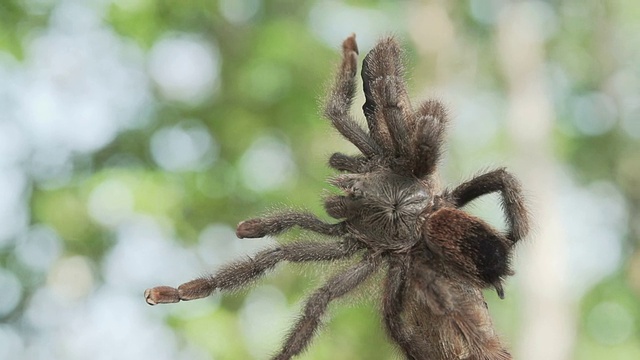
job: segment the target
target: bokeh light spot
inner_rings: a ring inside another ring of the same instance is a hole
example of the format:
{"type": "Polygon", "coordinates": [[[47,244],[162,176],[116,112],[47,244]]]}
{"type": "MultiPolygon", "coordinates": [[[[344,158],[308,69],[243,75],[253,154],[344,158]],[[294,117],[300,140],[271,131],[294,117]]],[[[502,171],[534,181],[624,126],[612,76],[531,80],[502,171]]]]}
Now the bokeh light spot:
{"type": "Polygon", "coordinates": [[[84,298],[91,292],[94,286],[94,276],[90,260],[82,256],[75,256],[62,259],[55,264],[52,270],[49,274],[48,283],[54,293],[61,299],[70,302],[84,298]]]}
{"type": "Polygon", "coordinates": [[[23,129],[18,124],[4,121],[0,121],[0,169],[17,164],[24,160],[27,157],[29,148],[27,143],[27,139],[23,129]]]}
{"type": "Polygon", "coordinates": [[[593,93],[577,97],[573,100],[573,112],[572,120],[577,130],[586,135],[594,136],[601,135],[612,129],[615,124],[617,116],[617,109],[612,99],[603,93],[593,93]]]}
{"type": "Polygon", "coordinates": [[[130,216],[133,212],[134,199],[129,186],[120,180],[108,179],[99,184],[91,193],[89,197],[88,204],[89,213],[93,219],[105,226],[111,227],[115,226],[130,216]]]}
{"type": "Polygon", "coordinates": [[[141,290],[161,282],[165,282],[169,284],[178,283],[193,276],[197,271],[198,262],[195,254],[172,241],[168,236],[171,231],[170,227],[162,227],[156,218],[136,214],[117,228],[117,243],[105,258],[103,270],[106,283],[111,287],[134,294],[139,295],[141,290]]]}
{"type": "Polygon", "coordinates": [[[260,286],[252,291],[247,297],[240,314],[240,323],[245,341],[249,344],[248,349],[255,358],[265,358],[276,349],[275,348],[290,324],[288,320],[288,311],[286,298],[280,290],[272,286],[260,286]]]}
{"type": "Polygon", "coordinates": [[[282,97],[289,89],[291,85],[291,76],[288,70],[275,64],[266,62],[262,62],[251,67],[243,76],[240,80],[242,89],[246,92],[247,95],[259,101],[266,103],[273,103],[282,97]]]}
{"type": "Polygon", "coordinates": [[[617,302],[607,301],[596,305],[589,313],[587,319],[587,324],[589,332],[593,337],[597,341],[604,344],[611,345],[619,344],[629,338],[634,331],[634,322],[632,314],[623,306],[617,302]]]}
{"type": "Polygon", "coordinates": [[[204,263],[209,267],[217,267],[231,260],[257,252],[258,250],[275,243],[273,239],[269,238],[261,240],[249,241],[244,241],[236,237],[235,230],[226,224],[210,224],[200,234],[198,241],[198,254],[204,263]]]}
{"type": "Polygon", "coordinates": [[[0,359],[24,359],[24,341],[13,327],[6,325],[0,325],[0,359]]]}
{"type": "Polygon", "coordinates": [[[22,294],[22,286],[20,281],[13,273],[2,268],[0,268],[0,317],[3,317],[13,311],[20,301],[22,294]]]}
{"type": "Polygon", "coordinates": [[[151,152],[156,163],[166,170],[171,171],[191,171],[202,170],[213,163],[217,159],[218,149],[217,144],[209,132],[207,128],[197,121],[185,121],[175,126],[163,128],[157,131],[153,136],[151,140],[151,152]]]}
{"type": "Polygon", "coordinates": [[[59,237],[53,229],[45,225],[35,225],[19,239],[16,245],[15,253],[18,259],[24,264],[37,271],[47,271],[60,254],[63,245],[59,237]]]}
{"type": "Polygon", "coordinates": [[[284,143],[273,137],[266,136],[257,139],[242,157],[240,164],[243,182],[250,189],[260,192],[274,190],[293,180],[296,173],[296,169],[290,148],[284,143]]]}
{"type": "Polygon", "coordinates": [[[210,97],[218,85],[221,59],[215,46],[194,35],[182,34],[173,34],[160,39],[153,47],[149,55],[149,73],[158,86],[163,96],[170,100],[180,101],[192,105],[196,105],[210,97]]]}
{"type": "Polygon", "coordinates": [[[11,243],[15,236],[17,235],[27,227],[29,216],[26,205],[23,201],[23,196],[27,195],[28,184],[27,178],[23,172],[17,169],[6,169],[0,173],[0,188],[2,191],[0,198],[0,248],[11,243]]]}
{"type": "Polygon", "coordinates": [[[261,6],[261,0],[220,0],[219,5],[220,11],[225,18],[231,23],[242,24],[252,19],[258,12],[261,6]]]}

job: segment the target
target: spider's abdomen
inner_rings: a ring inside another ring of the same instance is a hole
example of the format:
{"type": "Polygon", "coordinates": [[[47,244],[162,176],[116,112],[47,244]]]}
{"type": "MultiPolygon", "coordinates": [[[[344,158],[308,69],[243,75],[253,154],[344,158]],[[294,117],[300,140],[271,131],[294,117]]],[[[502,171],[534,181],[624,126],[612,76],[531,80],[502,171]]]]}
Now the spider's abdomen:
{"type": "Polygon", "coordinates": [[[333,184],[345,191],[346,196],[336,196],[330,197],[325,201],[325,206],[329,214],[336,218],[346,218],[347,225],[358,238],[378,250],[396,250],[407,249],[418,241],[418,227],[419,216],[430,203],[432,198],[428,188],[419,180],[414,178],[398,175],[385,170],[380,170],[374,172],[356,175],[342,175],[332,180],[333,184]]]}
{"type": "Polygon", "coordinates": [[[501,298],[503,296],[501,286],[502,279],[511,273],[509,266],[509,257],[510,245],[508,239],[490,228],[490,226],[480,219],[467,214],[459,209],[443,208],[430,215],[424,224],[424,236],[427,246],[436,253],[441,255],[444,259],[463,274],[484,286],[495,285],[501,298]]]}

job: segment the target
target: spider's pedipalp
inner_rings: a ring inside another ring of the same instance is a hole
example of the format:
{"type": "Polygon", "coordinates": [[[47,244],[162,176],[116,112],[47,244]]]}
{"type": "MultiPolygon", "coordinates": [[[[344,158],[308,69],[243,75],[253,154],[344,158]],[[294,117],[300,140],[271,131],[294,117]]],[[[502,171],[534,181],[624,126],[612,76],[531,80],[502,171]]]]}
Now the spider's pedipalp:
{"type": "Polygon", "coordinates": [[[453,190],[449,196],[453,204],[458,208],[479,197],[494,192],[500,192],[502,199],[501,203],[507,221],[508,229],[506,236],[513,244],[525,237],[529,229],[529,219],[520,185],[517,179],[504,169],[497,169],[474,178],[460,185],[453,190]]]}
{"type": "Polygon", "coordinates": [[[334,84],[325,103],[324,113],[327,118],[331,120],[332,124],[343,136],[357,147],[365,156],[369,157],[373,156],[379,152],[379,147],[373,140],[354,120],[349,114],[349,110],[355,96],[356,86],[355,76],[357,71],[357,58],[358,52],[354,34],[343,42],[343,59],[334,84]]]}
{"type": "Polygon", "coordinates": [[[371,136],[380,146],[386,155],[408,158],[412,153],[411,145],[407,138],[413,129],[414,125],[413,115],[404,79],[404,70],[401,57],[401,50],[394,38],[389,37],[382,40],[369,52],[365,58],[362,71],[363,87],[366,101],[362,108],[367,120],[371,136]]]}
{"type": "Polygon", "coordinates": [[[313,293],[307,301],[301,317],[291,330],[279,354],[274,357],[274,360],[287,360],[303,351],[306,348],[321,322],[321,319],[331,301],[344,295],[354,289],[370,276],[374,272],[378,265],[375,260],[366,255],[362,261],[350,268],[333,276],[320,288],[313,293]]]}
{"type": "Polygon", "coordinates": [[[448,120],[446,109],[438,100],[427,100],[416,111],[415,115],[417,119],[416,130],[412,141],[416,150],[413,165],[415,175],[420,178],[430,175],[434,172],[441,154],[441,149],[448,120]]]}

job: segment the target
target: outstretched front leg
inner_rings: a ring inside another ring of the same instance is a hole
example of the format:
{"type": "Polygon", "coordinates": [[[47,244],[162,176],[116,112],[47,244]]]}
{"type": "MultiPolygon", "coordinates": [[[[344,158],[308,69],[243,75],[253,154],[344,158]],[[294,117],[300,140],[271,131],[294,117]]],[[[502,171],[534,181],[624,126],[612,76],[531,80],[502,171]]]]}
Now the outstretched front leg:
{"type": "Polygon", "coordinates": [[[287,360],[303,351],[309,343],[317,328],[321,324],[321,319],[331,301],[344,295],[354,289],[370,276],[376,268],[376,260],[367,255],[364,259],[359,263],[343,272],[339,273],[328,280],[326,284],[314,292],[308,300],[303,311],[302,315],[296,324],[291,330],[279,354],[274,357],[274,360],[287,360]]]}
{"type": "Polygon", "coordinates": [[[497,169],[474,178],[460,185],[451,192],[448,197],[455,207],[459,208],[471,201],[483,195],[498,191],[501,195],[502,199],[502,206],[506,217],[508,228],[506,236],[513,244],[525,237],[529,229],[529,220],[521,188],[517,179],[504,169],[497,169]]]}
{"type": "Polygon", "coordinates": [[[340,242],[296,242],[278,246],[274,248],[261,251],[252,257],[226,265],[213,275],[199,278],[180,285],[177,289],[169,286],[160,286],[145,290],[145,298],[148,304],[153,305],[164,303],[172,303],[203,298],[208,296],[215,290],[227,291],[241,288],[275,266],[280,261],[302,262],[313,261],[330,261],[348,257],[360,249],[353,243],[345,240],[340,242]]]}

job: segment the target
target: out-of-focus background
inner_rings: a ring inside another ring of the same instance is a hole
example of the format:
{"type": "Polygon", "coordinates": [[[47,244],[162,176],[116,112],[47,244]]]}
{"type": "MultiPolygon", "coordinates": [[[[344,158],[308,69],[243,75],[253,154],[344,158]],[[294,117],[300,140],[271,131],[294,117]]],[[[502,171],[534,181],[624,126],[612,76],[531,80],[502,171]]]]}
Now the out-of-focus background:
{"type": "MultiPolygon", "coordinates": [[[[517,359],[640,359],[640,2],[632,0],[509,1],[505,0],[427,1],[194,0],[190,1],[114,0],[3,0],[0,4],[0,359],[265,359],[276,350],[308,292],[332,271],[330,267],[283,265],[245,292],[174,305],[148,307],[141,294],[147,286],[176,285],[274,243],[273,239],[237,240],[233,231],[238,221],[283,206],[309,209],[326,219],[320,201],[330,172],[325,161],[333,151],[356,152],[320,117],[318,107],[340,57],[340,41],[355,31],[363,54],[384,34],[395,34],[406,47],[410,91],[416,100],[435,96],[451,107],[451,126],[441,176],[445,184],[456,184],[484,169],[505,165],[522,180],[535,217],[536,229],[516,250],[516,275],[507,282],[505,301],[488,291],[486,296],[497,327],[517,359]]],[[[392,359],[400,357],[387,342],[377,313],[376,291],[332,306],[326,326],[301,359],[392,359]]],[[[471,210],[499,227],[504,226],[496,195],[475,202],[471,210]]],[[[359,116],[360,96],[353,108],[359,116]]]]}

